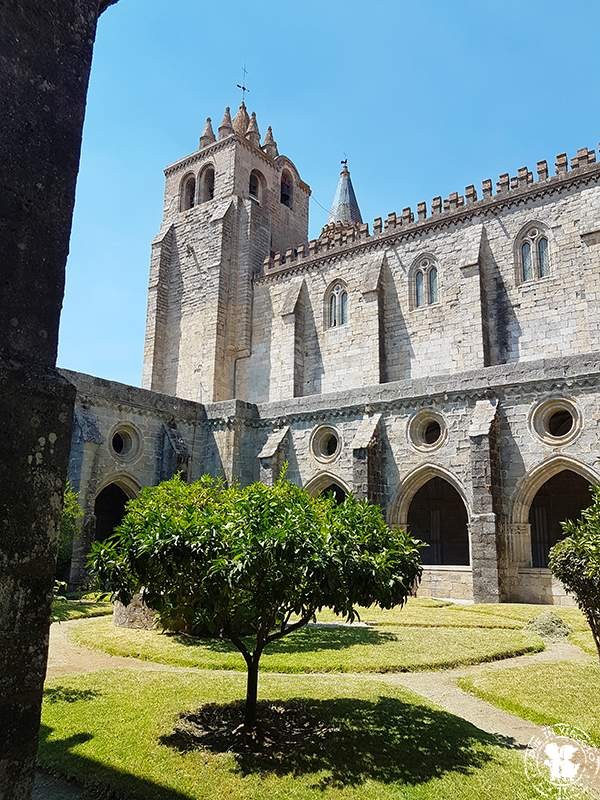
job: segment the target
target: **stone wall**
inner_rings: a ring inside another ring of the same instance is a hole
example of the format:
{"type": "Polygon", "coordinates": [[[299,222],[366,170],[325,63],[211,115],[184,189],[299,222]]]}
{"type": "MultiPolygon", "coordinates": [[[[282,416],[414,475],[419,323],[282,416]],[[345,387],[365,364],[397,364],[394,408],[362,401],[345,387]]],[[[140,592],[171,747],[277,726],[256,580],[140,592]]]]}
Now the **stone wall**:
{"type": "Polygon", "coordinates": [[[534,598],[564,602],[561,587],[549,586],[546,574],[532,573],[528,513],[534,494],[547,478],[564,468],[573,470],[593,483],[600,482],[597,454],[600,450],[600,356],[593,354],[481,368],[467,372],[385,383],[341,392],[256,404],[233,400],[203,405],[84,376],[65,373],[78,387],[77,420],[86,419],[88,427],[76,426],[85,442],[83,458],[79,446],[72,448],[71,470],[89,512],[100,486],[127,478],[138,486],[155,483],[159,478],[166,424],[174,421],[189,454],[189,478],[208,472],[243,484],[260,479],[271,483],[286,460],[289,479],[318,493],[334,482],[345,491],[380,502],[391,524],[406,526],[410,503],[416,492],[434,476],[449,482],[463,500],[469,524],[470,568],[428,567],[421,593],[491,602],[503,599],[534,598]],[[537,412],[548,402],[567,402],[577,421],[567,440],[553,441],[536,428],[537,412]],[[110,450],[109,434],[120,424],[134,424],[143,440],[137,459],[125,466],[110,450]],[[339,445],[330,457],[315,450],[315,438],[324,425],[337,435],[339,445]],[[434,418],[441,426],[440,440],[431,445],[419,439],[420,420],[434,418]]]}

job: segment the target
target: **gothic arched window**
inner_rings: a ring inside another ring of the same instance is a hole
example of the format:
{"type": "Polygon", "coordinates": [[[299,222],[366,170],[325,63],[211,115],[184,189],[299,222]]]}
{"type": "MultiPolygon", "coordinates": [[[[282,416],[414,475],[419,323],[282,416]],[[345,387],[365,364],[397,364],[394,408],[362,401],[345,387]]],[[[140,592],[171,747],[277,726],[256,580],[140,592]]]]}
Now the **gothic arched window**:
{"type": "Polygon", "coordinates": [[[264,178],[258,170],[254,169],[250,173],[248,186],[249,196],[260,203],[261,202],[265,184],[264,178]]]}
{"type": "Polygon", "coordinates": [[[432,258],[422,258],[417,261],[412,273],[411,281],[412,285],[410,292],[411,304],[412,308],[419,308],[428,305],[439,303],[438,268],[432,258]]]}
{"type": "Polygon", "coordinates": [[[433,265],[429,270],[428,275],[428,279],[429,301],[430,304],[438,302],[438,285],[437,268],[433,265]]]}
{"type": "Polygon", "coordinates": [[[289,170],[284,169],[281,176],[280,191],[280,202],[284,205],[291,208],[293,200],[293,180],[289,170]]]}
{"type": "Polygon", "coordinates": [[[527,226],[518,238],[517,259],[517,279],[518,283],[530,281],[546,277],[551,273],[550,254],[548,238],[539,222],[527,226]]]}
{"type": "Polygon", "coordinates": [[[346,289],[342,283],[336,283],[328,294],[326,306],[327,312],[327,327],[331,328],[345,325],[348,321],[348,294],[346,289]]]}
{"type": "Polygon", "coordinates": [[[424,276],[422,270],[417,270],[415,277],[415,303],[416,307],[423,306],[425,302],[424,283],[424,276]]]}
{"type": "Polygon", "coordinates": [[[199,202],[201,203],[214,199],[215,171],[213,165],[209,163],[203,170],[200,175],[199,182],[199,202]]]}
{"type": "Polygon", "coordinates": [[[187,211],[195,205],[196,181],[194,176],[192,174],[183,180],[180,201],[180,211],[187,211]]]}

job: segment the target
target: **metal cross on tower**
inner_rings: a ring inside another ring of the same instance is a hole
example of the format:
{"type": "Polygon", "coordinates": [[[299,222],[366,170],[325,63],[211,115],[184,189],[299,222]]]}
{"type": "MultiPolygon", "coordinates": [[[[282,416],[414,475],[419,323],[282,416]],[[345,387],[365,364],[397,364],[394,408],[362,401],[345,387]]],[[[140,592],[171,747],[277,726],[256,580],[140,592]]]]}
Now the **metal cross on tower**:
{"type": "Polygon", "coordinates": [[[237,87],[242,90],[242,102],[246,101],[245,100],[245,93],[250,91],[248,87],[244,84],[246,83],[247,70],[244,63],[244,65],[242,70],[243,74],[242,82],[240,85],[238,82],[237,87]]]}

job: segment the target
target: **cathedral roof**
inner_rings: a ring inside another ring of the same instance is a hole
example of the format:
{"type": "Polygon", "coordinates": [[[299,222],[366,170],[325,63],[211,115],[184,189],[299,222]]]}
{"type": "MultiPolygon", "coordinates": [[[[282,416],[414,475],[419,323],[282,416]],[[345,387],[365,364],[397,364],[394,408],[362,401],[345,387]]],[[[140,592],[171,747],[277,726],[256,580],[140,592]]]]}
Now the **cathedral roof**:
{"type": "Polygon", "coordinates": [[[334,198],[328,218],[328,224],[340,222],[347,224],[362,224],[362,218],[348,169],[347,162],[343,161],[339,180],[334,198]]]}

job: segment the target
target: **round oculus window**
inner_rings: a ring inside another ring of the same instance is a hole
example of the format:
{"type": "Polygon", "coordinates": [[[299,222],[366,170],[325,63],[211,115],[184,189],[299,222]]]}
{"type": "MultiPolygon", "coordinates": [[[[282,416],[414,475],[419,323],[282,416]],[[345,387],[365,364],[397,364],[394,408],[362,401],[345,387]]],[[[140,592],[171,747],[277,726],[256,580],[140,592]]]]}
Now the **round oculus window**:
{"type": "Polygon", "coordinates": [[[329,462],[335,460],[340,453],[342,444],[340,435],[336,429],[330,426],[323,426],[316,429],[313,433],[311,439],[311,450],[315,458],[322,462],[329,462]]]}
{"type": "Polygon", "coordinates": [[[444,419],[441,414],[428,410],[424,410],[414,415],[408,425],[408,438],[410,443],[416,448],[420,450],[427,451],[434,450],[443,445],[447,437],[447,428],[444,419]]]}
{"type": "Polygon", "coordinates": [[[530,428],[535,435],[547,444],[555,446],[559,446],[570,442],[580,433],[582,425],[582,419],[578,408],[574,402],[566,398],[551,398],[540,403],[531,410],[529,420],[530,428]]]}
{"type": "Polygon", "coordinates": [[[141,444],[141,438],[137,430],[131,425],[121,425],[113,431],[110,441],[110,445],[113,455],[123,460],[131,460],[136,457],[139,452],[141,444]]]}

